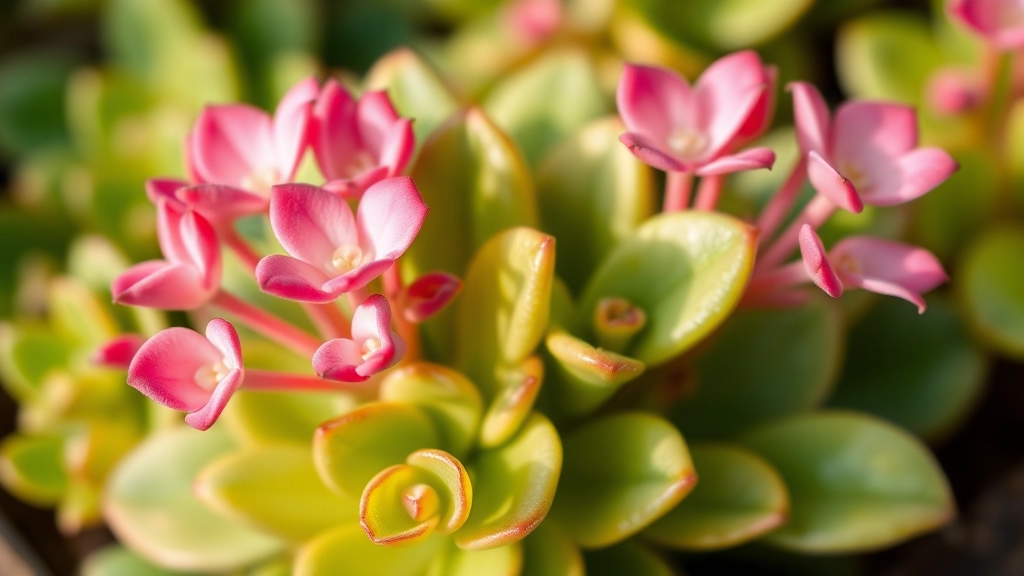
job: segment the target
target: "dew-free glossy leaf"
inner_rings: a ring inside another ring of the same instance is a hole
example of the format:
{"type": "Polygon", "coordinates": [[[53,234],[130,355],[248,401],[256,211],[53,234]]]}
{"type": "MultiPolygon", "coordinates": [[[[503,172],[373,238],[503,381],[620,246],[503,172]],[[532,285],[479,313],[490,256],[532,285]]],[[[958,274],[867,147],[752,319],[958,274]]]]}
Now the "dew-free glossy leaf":
{"type": "MultiPolygon", "coordinates": [[[[318,392],[293,393],[270,391],[252,391],[242,390],[235,394],[222,415],[223,423],[240,437],[257,444],[284,442],[293,442],[304,446],[308,445],[317,427],[329,419],[352,410],[356,405],[356,400],[350,395],[344,393],[318,392]]],[[[308,359],[305,363],[308,370],[308,359]]]]}
{"type": "Polygon", "coordinates": [[[289,444],[279,444],[255,447],[231,453],[216,459],[201,470],[195,480],[194,491],[200,500],[216,512],[294,541],[302,541],[343,523],[356,521],[358,516],[358,502],[330,491],[317,474],[309,447],[289,444]]]}
{"type": "Polygon", "coordinates": [[[422,362],[417,362],[394,369],[386,373],[380,387],[380,400],[391,402],[403,402],[415,405],[430,417],[438,434],[440,447],[458,457],[462,457],[470,448],[476,437],[482,414],[482,402],[479,391],[464,375],[444,366],[422,362]]]}
{"type": "Polygon", "coordinates": [[[64,95],[65,85],[73,64],[73,59],[58,53],[36,52],[12,57],[8,55],[0,65],[0,149],[9,154],[23,154],[42,147],[60,145],[68,139],[64,116],[64,95]]]}
{"type": "Polygon", "coordinates": [[[551,518],[541,524],[522,541],[524,557],[522,576],[584,576],[585,572],[582,552],[572,539],[556,521],[551,518]]]}
{"type": "Polygon", "coordinates": [[[81,568],[82,576],[204,576],[193,572],[183,572],[171,570],[154,565],[129,549],[119,545],[114,544],[92,553],[86,558],[81,568]]]}
{"type": "MultiPolygon", "coordinates": [[[[683,398],[670,411],[670,418],[690,440],[729,438],[749,427],[813,408],[825,400],[839,371],[842,350],[840,318],[834,303],[817,296],[801,307],[780,309],[744,309],[734,314],[694,360],[692,370],[685,374],[683,398]]],[[[674,372],[667,370],[659,376],[671,379],[674,372]]]]}
{"type": "Polygon", "coordinates": [[[686,444],[679,432],[668,422],[651,414],[633,412],[600,418],[568,433],[564,442],[564,468],[552,515],[583,548],[599,548],[619,542],[645,527],[679,503],[696,484],[697,478],[686,444]]]}
{"type": "Polygon", "coordinates": [[[586,571],[587,576],[615,576],[627,574],[631,576],[675,576],[674,572],[668,563],[655,552],[639,542],[629,541],[610,547],[585,553],[586,571]]]}
{"type": "Polygon", "coordinates": [[[343,574],[347,576],[419,576],[425,573],[432,560],[445,543],[445,536],[432,536],[406,546],[381,546],[372,542],[358,523],[336,528],[319,536],[305,545],[298,551],[293,568],[293,576],[337,576],[343,574]]]}
{"type": "Polygon", "coordinates": [[[744,448],[730,444],[703,443],[693,445],[691,449],[694,465],[701,480],[692,493],[677,506],[642,532],[644,536],[662,545],[686,550],[713,550],[734,546],[753,539],[782,525],[787,518],[789,499],[784,482],[776,470],[760,456],[744,448]]]}
{"type": "Polygon", "coordinates": [[[596,409],[615,393],[620,387],[638,377],[646,369],[642,362],[595,347],[561,329],[555,329],[547,334],[545,341],[550,367],[544,393],[553,412],[571,417],[583,415],[596,409]]]}
{"type": "Polygon", "coordinates": [[[464,550],[459,548],[452,543],[440,554],[431,566],[427,576],[476,576],[480,575],[495,576],[521,576],[523,563],[523,548],[520,542],[513,542],[505,545],[484,550],[464,550]]]}
{"type": "MultiPolygon", "coordinates": [[[[483,106],[492,119],[516,141],[530,165],[536,166],[546,151],[588,122],[608,112],[609,106],[601,90],[593,64],[587,54],[579,49],[568,48],[546,52],[527,66],[504,78],[489,94],[483,106]]],[[[576,170],[584,170],[583,166],[577,166],[576,170]]]]}
{"type": "Polygon", "coordinates": [[[0,445],[0,480],[6,490],[29,502],[42,506],[50,506],[57,502],[67,488],[69,480],[63,462],[64,438],[56,434],[28,436],[15,433],[5,437],[0,445]]]}
{"type": "Polygon", "coordinates": [[[930,298],[927,312],[920,316],[914,307],[895,299],[882,299],[852,328],[844,369],[836,392],[830,400],[830,405],[868,412],[896,423],[916,434],[932,438],[946,434],[969,413],[983,388],[987,365],[986,357],[971,340],[956,312],[941,300],[930,298]]]}
{"type": "Polygon", "coordinates": [[[474,492],[473,508],[466,523],[454,536],[457,546],[467,550],[480,550],[497,547],[524,538],[545,518],[553,501],[562,465],[562,445],[555,427],[543,416],[535,412],[514,437],[505,444],[496,448],[481,450],[469,470],[474,492]]]}
{"type": "Polygon", "coordinates": [[[1020,264],[1020,257],[1024,250],[1024,229],[1017,227],[1002,227],[989,230],[971,244],[964,255],[954,280],[962,297],[968,321],[985,342],[1001,353],[1016,358],[1024,358],[1024,268],[1020,264]]]}
{"type": "Polygon", "coordinates": [[[618,117],[607,117],[589,123],[560,143],[544,156],[537,171],[538,202],[542,229],[555,236],[563,254],[571,254],[572,258],[559,258],[556,263],[558,274],[577,293],[607,254],[653,212],[654,198],[652,170],[631,154],[617,139],[626,130],[618,117]]]}
{"type": "Polygon", "coordinates": [[[227,571],[240,568],[282,550],[284,544],[281,540],[251,529],[219,515],[205,506],[192,492],[195,475],[210,462],[233,449],[235,445],[223,428],[215,426],[206,432],[200,432],[189,427],[181,426],[152,435],[124,459],[110,477],[105,495],[104,516],[118,539],[149,560],[166,567],[188,571],[227,571]]]}
{"type": "Polygon", "coordinates": [[[642,0],[629,5],[647,23],[678,43],[724,50],[733,50],[760,43],[775,36],[790,26],[813,4],[813,0],[783,0],[767,3],[756,0],[722,0],[711,2],[675,2],[671,0],[642,0]]]}
{"type": "Polygon", "coordinates": [[[394,402],[378,402],[364,405],[323,424],[316,431],[313,442],[314,461],[321,478],[327,486],[353,499],[359,498],[369,480],[389,466],[404,462],[411,453],[419,449],[437,447],[438,436],[432,421],[425,413],[414,405],[394,402]]]}
{"type": "Polygon", "coordinates": [[[944,525],[955,515],[955,506],[945,475],[923,443],[898,428],[873,417],[851,412],[835,411],[796,416],[765,425],[745,435],[740,441],[772,463],[782,476],[790,493],[791,513],[786,524],[766,537],[766,541],[781,547],[805,553],[836,553],[861,552],[889,546],[944,525]]]}
{"type": "Polygon", "coordinates": [[[59,278],[51,282],[48,295],[50,319],[56,331],[77,345],[92,349],[117,335],[120,331],[109,312],[103,307],[92,292],[82,284],[70,278],[59,278]]]}
{"type": "Polygon", "coordinates": [[[503,367],[498,370],[499,388],[488,406],[481,423],[479,441],[480,447],[489,448],[502,444],[515,433],[529,416],[542,386],[544,379],[544,364],[538,356],[531,356],[516,366],[503,367]]]}
{"type": "Polygon", "coordinates": [[[69,344],[50,330],[39,326],[17,326],[0,322],[0,382],[11,396],[21,403],[26,403],[39,396],[44,378],[49,371],[65,366],[69,363],[72,352],[69,344]]]}
{"type": "Polygon", "coordinates": [[[599,301],[607,297],[625,298],[644,311],[648,320],[647,326],[632,342],[624,354],[650,366],[665,362],[699,341],[724,320],[736,304],[744,289],[753,265],[757,234],[755,228],[732,217],[717,213],[686,211],[657,215],[643,224],[608,255],[589,281],[581,299],[579,314],[581,321],[590,320],[599,301]]]}

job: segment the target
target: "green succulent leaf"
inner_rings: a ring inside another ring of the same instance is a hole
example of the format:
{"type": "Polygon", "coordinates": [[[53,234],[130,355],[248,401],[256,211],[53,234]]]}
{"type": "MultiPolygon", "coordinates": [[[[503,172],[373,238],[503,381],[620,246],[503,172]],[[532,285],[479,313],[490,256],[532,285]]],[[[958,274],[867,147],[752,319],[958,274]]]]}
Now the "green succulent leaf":
{"type": "Polygon", "coordinates": [[[451,543],[430,567],[429,576],[476,576],[480,575],[497,576],[521,576],[523,563],[523,546],[518,542],[512,542],[498,547],[481,550],[464,550],[451,543]]]}
{"type": "Polygon", "coordinates": [[[412,452],[424,448],[432,448],[438,446],[438,435],[432,420],[421,410],[414,405],[394,402],[377,402],[362,406],[323,424],[316,431],[313,443],[314,462],[322,480],[329,487],[353,499],[359,499],[368,482],[382,470],[393,465],[403,463],[412,452]]]}
{"type": "Polygon", "coordinates": [[[400,48],[380,58],[367,73],[365,82],[367,90],[387,90],[393,104],[401,116],[415,119],[414,128],[417,143],[420,148],[430,135],[446,120],[454,115],[458,109],[458,102],[438,73],[429,63],[416,52],[407,48],[400,48]]]}
{"type": "Polygon", "coordinates": [[[627,574],[631,576],[674,576],[675,573],[667,562],[656,553],[647,547],[637,542],[629,541],[608,548],[585,552],[586,572],[587,576],[615,576],[627,574]]]}
{"type": "MultiPolygon", "coordinates": [[[[542,229],[555,236],[563,252],[573,257],[559,259],[556,264],[557,272],[575,292],[581,290],[590,275],[611,250],[654,212],[654,197],[652,170],[636,158],[617,139],[626,129],[617,117],[608,117],[593,121],[572,134],[544,156],[537,172],[538,199],[542,229]]],[[[537,94],[548,94],[546,87],[537,94]]]]}
{"type": "Polygon", "coordinates": [[[39,506],[52,506],[60,499],[68,487],[69,479],[64,464],[64,450],[65,438],[57,434],[27,436],[15,433],[5,437],[0,445],[0,479],[5,489],[22,499],[39,506]]]}
{"type": "Polygon", "coordinates": [[[779,420],[744,435],[742,442],[771,462],[783,477],[791,497],[791,516],[784,526],[766,536],[766,541],[780,547],[805,553],[852,553],[887,547],[943,525],[955,515],[955,505],[945,476],[926,447],[899,428],[872,417],[850,412],[821,412],[779,420]]]}
{"type": "Polygon", "coordinates": [[[464,375],[444,366],[422,362],[417,362],[389,371],[380,384],[380,400],[388,402],[402,402],[415,405],[431,418],[437,431],[440,446],[458,458],[464,457],[476,439],[482,416],[482,402],[479,391],[464,375]]]}
{"type": "Polygon", "coordinates": [[[542,386],[544,375],[544,364],[538,356],[531,356],[517,366],[499,368],[498,373],[500,388],[488,407],[481,425],[479,443],[481,447],[490,448],[504,443],[517,431],[530,414],[542,386]]]}
{"type": "Polygon", "coordinates": [[[680,44],[693,45],[720,50],[733,50],[761,43],[777,35],[795,23],[813,3],[813,0],[784,0],[768,3],[757,0],[723,0],[712,2],[690,2],[680,3],[669,0],[640,0],[629,5],[649,25],[680,44]]]}
{"type": "Polygon", "coordinates": [[[51,371],[68,365],[72,353],[70,344],[50,330],[39,326],[16,326],[0,322],[0,381],[8,393],[21,404],[26,404],[39,397],[45,376],[51,371]]]}
{"type": "Polygon", "coordinates": [[[279,444],[254,447],[225,455],[213,461],[201,470],[195,480],[194,492],[201,501],[218,513],[293,541],[303,541],[337,525],[356,521],[358,516],[358,504],[356,500],[343,497],[331,491],[323,484],[314,466],[311,452],[307,446],[279,444]]]}
{"type": "Polygon", "coordinates": [[[638,377],[646,369],[642,362],[598,348],[560,329],[554,329],[548,333],[545,341],[550,367],[544,393],[551,411],[570,417],[584,415],[598,408],[622,386],[638,377]]]}
{"type": "Polygon", "coordinates": [[[582,552],[565,530],[552,518],[540,524],[533,532],[523,540],[524,563],[521,576],[585,576],[584,560],[582,552]]]}
{"type": "MultiPolygon", "coordinates": [[[[241,438],[256,444],[270,444],[289,441],[306,447],[319,425],[335,416],[352,410],[356,405],[356,400],[348,394],[328,392],[305,392],[301,394],[283,392],[242,390],[236,393],[222,415],[222,422],[241,438]]],[[[254,342],[246,341],[247,345],[254,342]]],[[[308,369],[308,359],[305,363],[308,369]]]]}
{"type": "Polygon", "coordinates": [[[193,572],[184,572],[163,568],[153,564],[129,549],[119,545],[111,545],[90,554],[84,562],[81,568],[81,576],[204,576],[193,572]]]}
{"type": "Polygon", "coordinates": [[[582,296],[579,314],[581,321],[592,318],[598,302],[605,297],[623,298],[643,310],[648,318],[647,326],[632,342],[624,354],[650,366],[666,362],[702,339],[728,316],[741,296],[753,266],[757,234],[754,228],[732,217],[717,213],[687,211],[656,215],[648,220],[611,252],[591,278],[582,296]]]}
{"type": "Polygon", "coordinates": [[[0,66],[0,149],[8,154],[24,154],[34,150],[66,143],[68,139],[64,113],[64,94],[66,82],[74,60],[62,54],[48,53],[29,53],[19,56],[6,58],[0,66]]]}
{"type": "Polygon", "coordinates": [[[256,88],[256,103],[271,109],[278,103],[272,91],[271,75],[275,61],[292,54],[314,51],[319,43],[318,33],[321,29],[317,24],[318,12],[316,4],[308,0],[281,2],[274,0],[246,0],[233,5],[231,26],[232,38],[237,46],[240,60],[252,85],[256,88]]]}
{"type": "Polygon", "coordinates": [[[113,60],[120,66],[140,78],[150,78],[167,72],[159,68],[173,59],[174,53],[200,33],[200,20],[194,6],[186,0],[115,0],[108,3],[104,15],[104,43],[113,60]]]}
{"type": "Polygon", "coordinates": [[[1024,359],[1024,268],[1017,264],[1024,249],[1024,229],[1017,227],[1000,227],[988,231],[974,241],[963,256],[955,281],[963,300],[968,321],[985,342],[1001,353],[1017,359],[1024,359]]]}
{"type": "Polygon", "coordinates": [[[789,507],[789,497],[784,483],[778,472],[760,456],[744,448],[729,444],[693,444],[691,449],[694,465],[700,477],[700,481],[692,493],[677,506],[643,531],[643,535],[660,544],[674,548],[690,550],[714,550],[734,546],[751,540],[775,529],[785,522],[789,507]]]}
{"type": "Polygon", "coordinates": [[[483,105],[488,113],[519,145],[529,163],[535,167],[546,151],[588,122],[608,112],[608,104],[603,95],[594,66],[587,54],[580,49],[566,48],[546,52],[524,68],[508,76],[491,91],[483,105]]]}
{"type": "Polygon", "coordinates": [[[109,479],[105,496],[104,510],[106,519],[119,540],[150,561],[176,570],[217,572],[238,569],[283,550],[284,542],[246,527],[213,512],[198,499],[192,489],[196,475],[210,462],[234,449],[234,444],[224,429],[216,426],[205,432],[181,426],[150,436],[122,461],[109,479]]]}
{"type": "Polygon", "coordinates": [[[838,388],[830,401],[830,405],[865,411],[897,423],[913,433],[927,437],[937,437],[947,433],[967,415],[982,391],[987,370],[986,357],[971,340],[955,311],[941,300],[931,299],[927,313],[918,316],[914,307],[894,299],[884,299],[876,304],[852,329],[844,370],[838,388]]]}
{"type": "Polygon", "coordinates": [[[111,315],[92,292],[82,284],[70,278],[53,279],[49,287],[49,311],[51,321],[56,331],[77,345],[82,346],[90,350],[116,336],[120,331],[111,315]]]}
{"type": "Polygon", "coordinates": [[[306,544],[298,551],[293,568],[293,576],[335,576],[343,574],[347,576],[418,576],[424,574],[438,553],[445,546],[445,537],[436,535],[414,542],[406,546],[381,546],[372,542],[359,523],[341,526],[321,535],[306,544]]]}
{"type": "Polygon", "coordinates": [[[534,412],[515,436],[502,446],[480,450],[470,469],[474,495],[473,507],[467,522],[454,536],[457,546],[467,550],[482,550],[496,547],[525,538],[545,517],[551,507],[562,466],[562,446],[557,430],[544,416],[534,412]]]}
{"type": "Polygon", "coordinates": [[[642,529],[679,503],[696,484],[697,478],[686,444],[679,432],[668,422],[654,415],[636,412],[604,417],[578,428],[567,435],[564,444],[565,456],[564,469],[552,515],[583,548],[599,548],[619,542],[642,529]]]}
{"type": "Polygon", "coordinates": [[[475,255],[466,275],[464,288],[458,302],[457,314],[458,318],[457,363],[480,388],[485,399],[492,399],[502,387],[500,372],[503,368],[520,364],[533,352],[547,327],[550,305],[550,297],[554,276],[555,242],[552,237],[529,228],[513,228],[493,237],[475,255]]]}
{"type": "MultiPolygon", "coordinates": [[[[690,440],[729,438],[752,426],[808,410],[822,403],[827,397],[839,371],[842,351],[842,332],[837,307],[826,298],[815,297],[802,307],[783,309],[746,309],[734,313],[695,360],[682,400],[671,409],[669,417],[690,440]],[[737,351],[742,351],[743,361],[737,362],[737,351]]],[[[674,372],[668,370],[664,377],[671,378],[674,372]]]]}

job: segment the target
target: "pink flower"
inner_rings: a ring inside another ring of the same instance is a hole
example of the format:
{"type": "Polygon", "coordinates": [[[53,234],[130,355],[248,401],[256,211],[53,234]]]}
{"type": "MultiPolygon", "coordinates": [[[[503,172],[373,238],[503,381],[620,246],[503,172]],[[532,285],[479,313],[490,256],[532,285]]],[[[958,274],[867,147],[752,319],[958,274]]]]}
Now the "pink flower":
{"type": "Polygon", "coordinates": [[[742,51],[719,59],[704,72],[692,89],[684,78],[670,69],[627,64],[617,90],[618,110],[628,130],[619,139],[642,161],[658,169],[673,172],[694,172],[699,175],[713,175],[760,168],[770,168],[774,161],[774,152],[765,148],[755,148],[733,155],[732,151],[759,135],[770,122],[775,71],[763,65],[754,51],[742,51]]]}
{"type": "Polygon", "coordinates": [[[951,0],[947,6],[949,15],[985,38],[997,48],[1004,50],[1012,50],[1024,48],[1024,0],[951,0]]]}
{"type": "Polygon", "coordinates": [[[979,82],[970,71],[957,68],[942,68],[932,75],[927,85],[926,92],[929,103],[933,109],[943,114],[959,114],[976,107],[983,101],[985,96],[979,82]]]}
{"type": "Polygon", "coordinates": [[[562,23],[563,15],[563,9],[561,0],[515,0],[506,6],[503,16],[507,25],[517,36],[533,44],[542,42],[554,34],[562,23]]]}
{"type": "Polygon", "coordinates": [[[795,82],[791,84],[798,141],[801,151],[808,156],[808,177],[815,189],[839,207],[856,213],[862,211],[864,203],[880,206],[900,204],[921,196],[948,178],[956,169],[956,163],[945,151],[937,148],[917,148],[918,131],[915,113],[910,107],[894,104],[870,102],[849,102],[840,107],[831,121],[827,107],[816,87],[804,82],[795,82]]]}
{"type": "Polygon", "coordinates": [[[205,431],[216,421],[233,393],[241,386],[244,376],[239,339],[231,324],[219,318],[209,322],[205,337],[189,329],[178,327],[166,329],[146,341],[132,360],[128,370],[127,382],[152,400],[175,410],[188,412],[185,420],[190,426],[205,431]]]}
{"type": "Polygon", "coordinates": [[[214,184],[191,185],[186,181],[170,178],[148,179],[145,185],[148,198],[156,205],[162,200],[174,203],[182,210],[192,208],[219,229],[230,225],[235,219],[263,212],[269,203],[266,196],[227,186],[214,184]]]}
{"type": "Polygon", "coordinates": [[[405,343],[391,328],[391,310],[388,302],[382,295],[376,294],[369,297],[357,307],[353,315],[351,326],[352,338],[333,339],[321,345],[314,355],[312,361],[314,369],[320,377],[347,382],[361,382],[373,375],[389,368],[400,360],[405,350],[405,343]]]}
{"type": "Polygon", "coordinates": [[[405,176],[381,181],[371,186],[362,197],[355,218],[346,200],[324,189],[312,185],[294,184],[275,186],[271,194],[270,215],[271,225],[280,243],[291,256],[273,255],[263,258],[255,271],[262,291],[287,299],[318,303],[331,302],[344,293],[361,288],[389,268],[414,240],[428,211],[411,179],[405,176]]]}
{"type": "Polygon", "coordinates": [[[94,351],[92,358],[94,364],[111,368],[127,369],[135,355],[147,339],[137,334],[122,334],[104,343],[94,351]]]}
{"type": "Polygon", "coordinates": [[[275,184],[292,181],[308,143],[310,119],[319,86],[313,77],[296,84],[282,99],[273,118],[259,108],[242,104],[208,106],[197,120],[186,147],[191,167],[199,182],[223,185],[264,194],[275,184]]]}
{"type": "Polygon", "coordinates": [[[169,310],[191,310],[208,302],[217,292],[220,285],[222,266],[220,250],[217,236],[211,225],[193,209],[183,209],[174,203],[163,200],[158,203],[157,233],[159,241],[165,260],[146,261],[132,266],[113,281],[111,291],[116,303],[169,310]]]}
{"type": "Polygon", "coordinates": [[[924,312],[926,305],[921,295],[947,281],[948,277],[937,259],[928,250],[900,243],[866,237],[851,237],[838,242],[826,256],[820,239],[810,226],[804,225],[800,232],[800,248],[806,270],[813,282],[832,297],[839,297],[846,285],[877,293],[899,297],[916,305],[920,314],[924,312]]]}
{"type": "Polygon", "coordinates": [[[442,272],[432,272],[419,277],[411,284],[404,289],[399,299],[402,304],[402,314],[407,321],[415,324],[423,322],[441,311],[452,301],[462,288],[462,281],[453,275],[442,272]]]}
{"type": "Polygon", "coordinates": [[[321,170],[328,181],[323,187],[347,197],[358,197],[371,185],[383,179],[400,175],[411,157],[415,144],[411,121],[398,116],[385,92],[368,92],[357,101],[336,81],[332,79],[325,84],[316,102],[311,137],[314,152],[321,170]]]}

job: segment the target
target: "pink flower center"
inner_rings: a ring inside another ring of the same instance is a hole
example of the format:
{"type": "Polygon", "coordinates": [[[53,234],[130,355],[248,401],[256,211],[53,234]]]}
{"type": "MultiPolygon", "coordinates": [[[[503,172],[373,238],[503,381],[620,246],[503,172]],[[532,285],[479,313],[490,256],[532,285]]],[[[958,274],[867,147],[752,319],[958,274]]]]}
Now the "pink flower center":
{"type": "Polygon", "coordinates": [[[368,359],[372,354],[381,349],[382,345],[379,339],[371,337],[364,341],[361,347],[361,356],[364,361],[368,359]]]}
{"type": "Polygon", "coordinates": [[[872,183],[867,173],[854,164],[846,161],[841,167],[840,173],[851,182],[858,194],[862,194],[868,190],[872,183]]]}
{"type": "Polygon", "coordinates": [[[709,140],[706,135],[700,132],[684,128],[675,128],[669,135],[667,139],[667,144],[671,151],[680,156],[686,158],[693,158],[698,156],[706,150],[709,144],[709,140]]]}
{"type": "Polygon", "coordinates": [[[280,171],[275,167],[262,167],[242,180],[242,188],[254,192],[267,195],[270,193],[272,186],[282,183],[283,177],[280,171]]]}
{"type": "Polygon", "coordinates": [[[330,264],[330,268],[340,273],[345,273],[354,269],[362,263],[364,255],[362,251],[358,246],[347,244],[336,249],[333,254],[330,264]]]}
{"type": "Polygon", "coordinates": [[[199,368],[195,374],[194,379],[197,385],[206,390],[213,390],[232,370],[222,361],[215,364],[199,368]]]}
{"type": "Polygon", "coordinates": [[[378,164],[374,157],[368,152],[363,149],[356,153],[345,167],[343,177],[349,179],[353,179],[367,171],[375,168],[378,164]]]}
{"type": "Polygon", "coordinates": [[[861,267],[859,262],[853,257],[847,254],[843,254],[836,260],[835,265],[836,270],[840,272],[857,275],[861,274],[861,267]]]}

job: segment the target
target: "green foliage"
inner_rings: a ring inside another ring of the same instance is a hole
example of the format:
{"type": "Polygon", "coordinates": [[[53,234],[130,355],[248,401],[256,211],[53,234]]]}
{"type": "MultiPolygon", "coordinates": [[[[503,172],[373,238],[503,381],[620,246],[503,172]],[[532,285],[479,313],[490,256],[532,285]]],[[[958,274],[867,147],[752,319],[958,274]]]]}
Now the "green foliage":
{"type": "Polygon", "coordinates": [[[725,0],[712,2],[700,1],[680,3],[669,0],[641,0],[630,5],[648,24],[676,42],[721,50],[734,50],[763,42],[777,35],[790,26],[813,4],[813,0],[788,0],[766,3],[755,0],[725,0]]]}
{"type": "Polygon", "coordinates": [[[0,61],[0,150],[6,154],[26,154],[38,149],[66,144],[68,137],[63,106],[66,81],[72,67],[72,59],[61,53],[29,53],[0,61]]]}
{"type": "Polygon", "coordinates": [[[1024,232],[1021,228],[1004,226],[988,230],[974,241],[963,256],[956,282],[964,303],[968,321],[982,339],[1000,353],[1016,358],[1024,358],[1024,268],[1016,264],[1024,247],[1024,232]]]}

